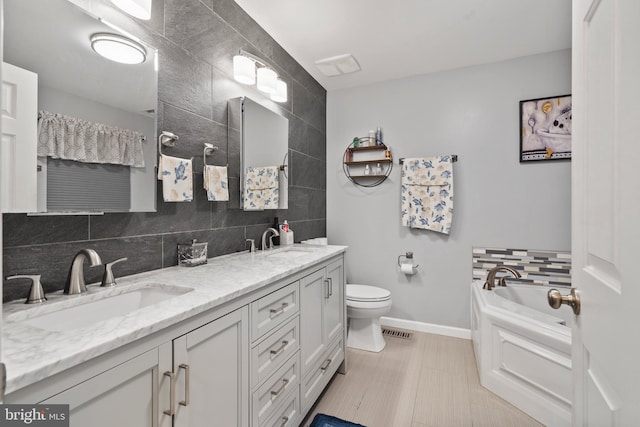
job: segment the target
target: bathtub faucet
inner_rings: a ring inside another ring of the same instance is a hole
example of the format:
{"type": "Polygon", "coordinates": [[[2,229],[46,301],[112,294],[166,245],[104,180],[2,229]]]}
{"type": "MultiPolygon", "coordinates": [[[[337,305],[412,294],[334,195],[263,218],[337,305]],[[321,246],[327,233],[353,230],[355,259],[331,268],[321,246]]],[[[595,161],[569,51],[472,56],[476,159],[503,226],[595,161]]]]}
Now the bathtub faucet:
{"type": "MultiPolygon", "coordinates": [[[[519,272],[512,268],[507,266],[502,265],[493,268],[488,272],[487,278],[482,289],[491,290],[495,287],[495,280],[497,272],[502,271],[507,271],[513,274],[515,278],[520,278],[521,276],[519,272]]],[[[506,286],[505,277],[500,277],[498,285],[501,286],[506,286]]]]}

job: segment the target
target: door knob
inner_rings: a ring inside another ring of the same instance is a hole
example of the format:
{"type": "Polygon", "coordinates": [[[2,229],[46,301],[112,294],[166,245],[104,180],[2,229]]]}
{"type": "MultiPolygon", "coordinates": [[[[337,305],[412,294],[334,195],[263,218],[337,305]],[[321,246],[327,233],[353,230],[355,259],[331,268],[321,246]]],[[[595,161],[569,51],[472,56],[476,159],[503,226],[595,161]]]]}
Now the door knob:
{"type": "Polygon", "coordinates": [[[562,295],[557,289],[553,289],[549,290],[547,296],[549,305],[555,309],[559,309],[562,304],[570,305],[575,315],[580,315],[580,298],[575,289],[572,288],[569,295],[562,295]]]}

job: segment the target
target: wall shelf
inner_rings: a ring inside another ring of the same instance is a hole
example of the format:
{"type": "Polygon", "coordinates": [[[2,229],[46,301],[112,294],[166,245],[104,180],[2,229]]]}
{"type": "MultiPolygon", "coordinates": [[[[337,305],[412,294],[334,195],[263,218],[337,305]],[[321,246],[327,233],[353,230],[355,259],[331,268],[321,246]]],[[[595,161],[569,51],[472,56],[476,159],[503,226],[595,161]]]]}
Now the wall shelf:
{"type": "Polygon", "coordinates": [[[387,179],[393,167],[393,162],[391,158],[391,151],[385,144],[368,146],[371,139],[370,137],[361,137],[357,139],[358,143],[368,144],[365,146],[354,146],[355,141],[348,145],[343,155],[343,170],[348,179],[356,185],[366,187],[373,187],[379,185],[387,179]],[[369,173],[365,172],[368,167],[369,173]],[[376,170],[379,166],[381,170],[376,170]]]}

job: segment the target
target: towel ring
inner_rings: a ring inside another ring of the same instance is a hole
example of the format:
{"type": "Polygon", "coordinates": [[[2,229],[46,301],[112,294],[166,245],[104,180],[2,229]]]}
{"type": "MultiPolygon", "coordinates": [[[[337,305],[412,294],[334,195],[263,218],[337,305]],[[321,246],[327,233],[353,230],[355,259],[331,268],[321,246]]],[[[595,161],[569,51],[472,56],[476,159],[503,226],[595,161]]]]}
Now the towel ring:
{"type": "Polygon", "coordinates": [[[175,145],[175,141],[179,139],[178,135],[172,133],[167,131],[162,131],[158,138],[158,154],[162,156],[162,146],[174,147],[175,145]]]}
{"type": "Polygon", "coordinates": [[[217,151],[219,150],[219,147],[215,146],[212,144],[208,143],[204,143],[203,156],[204,165],[208,165],[206,160],[208,155],[212,155],[217,151]]]}

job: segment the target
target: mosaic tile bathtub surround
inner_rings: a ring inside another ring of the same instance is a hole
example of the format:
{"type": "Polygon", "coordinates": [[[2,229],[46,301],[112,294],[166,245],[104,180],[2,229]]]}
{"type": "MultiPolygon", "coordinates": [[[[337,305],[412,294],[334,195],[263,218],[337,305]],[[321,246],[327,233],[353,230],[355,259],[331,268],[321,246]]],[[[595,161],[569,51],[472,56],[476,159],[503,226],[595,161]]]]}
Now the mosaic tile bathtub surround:
{"type": "MultiPolygon", "coordinates": [[[[566,251],[543,251],[518,249],[484,248],[473,248],[472,255],[473,267],[472,271],[473,279],[485,279],[489,270],[500,265],[504,265],[514,268],[523,276],[517,282],[559,286],[571,286],[571,253],[566,251]]],[[[498,273],[497,278],[506,274],[498,273]]]]}

